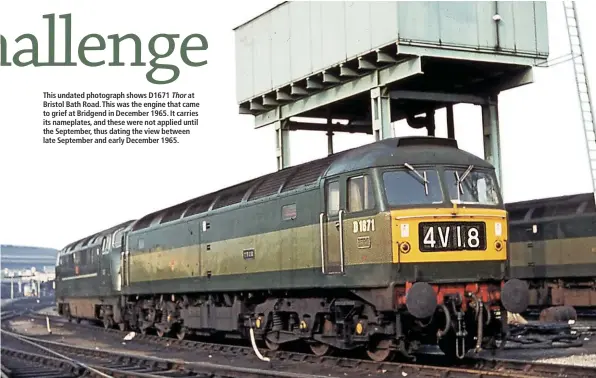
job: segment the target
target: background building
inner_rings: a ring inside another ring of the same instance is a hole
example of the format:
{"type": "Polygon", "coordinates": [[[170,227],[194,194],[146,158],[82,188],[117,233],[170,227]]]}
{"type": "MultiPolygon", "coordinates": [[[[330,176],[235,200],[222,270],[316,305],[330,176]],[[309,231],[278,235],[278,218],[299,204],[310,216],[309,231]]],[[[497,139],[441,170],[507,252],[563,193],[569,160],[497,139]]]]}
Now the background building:
{"type": "Polygon", "coordinates": [[[42,295],[53,295],[53,284],[55,277],[55,264],[58,250],[49,248],[32,247],[28,246],[0,245],[0,264],[2,281],[1,292],[1,298],[7,298],[33,295],[37,295],[37,291],[40,290],[42,295]],[[13,286],[11,295],[11,281],[13,286]]]}

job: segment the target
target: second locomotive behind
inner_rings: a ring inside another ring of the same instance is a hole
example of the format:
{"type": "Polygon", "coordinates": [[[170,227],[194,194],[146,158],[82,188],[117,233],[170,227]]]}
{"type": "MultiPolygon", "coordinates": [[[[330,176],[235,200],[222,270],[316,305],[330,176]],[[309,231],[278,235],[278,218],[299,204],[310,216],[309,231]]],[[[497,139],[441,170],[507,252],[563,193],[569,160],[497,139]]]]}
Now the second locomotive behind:
{"type": "MultiPolygon", "coordinates": [[[[511,246],[511,276],[528,281],[530,289],[530,298],[529,305],[531,309],[538,310],[550,306],[573,306],[581,313],[592,313],[596,307],[596,210],[593,192],[579,194],[510,203],[506,205],[510,215],[511,246]]],[[[576,317],[574,309],[569,315],[576,317]]]]}
{"type": "Polygon", "coordinates": [[[474,347],[489,347],[506,332],[507,312],[520,313],[527,308],[528,292],[525,282],[508,280],[508,221],[492,165],[458,148],[455,140],[418,137],[387,139],[266,175],[150,214],[70,244],[60,253],[56,293],[60,313],[67,317],[102,320],[107,327],[118,325],[121,329],[156,330],[158,334],[175,333],[180,339],[189,333],[208,335],[223,333],[249,338],[251,331],[272,350],[291,342],[306,342],[314,354],[323,355],[337,349],[365,348],[373,360],[388,360],[396,351],[409,356],[419,344],[438,344],[448,356],[459,357],[474,347]],[[77,255],[96,256],[84,261],[77,255]]]}

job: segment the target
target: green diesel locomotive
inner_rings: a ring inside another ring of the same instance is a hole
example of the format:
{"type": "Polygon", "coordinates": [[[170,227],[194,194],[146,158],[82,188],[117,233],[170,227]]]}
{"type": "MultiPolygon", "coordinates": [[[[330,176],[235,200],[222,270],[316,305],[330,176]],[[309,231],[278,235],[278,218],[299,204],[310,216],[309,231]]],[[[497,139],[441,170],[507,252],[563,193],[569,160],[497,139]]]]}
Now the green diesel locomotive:
{"type": "Polygon", "coordinates": [[[274,350],[287,343],[306,342],[314,354],[323,355],[335,350],[365,349],[373,360],[386,360],[398,353],[408,356],[421,344],[438,344],[448,356],[461,357],[471,348],[492,347],[507,329],[507,311],[518,313],[527,308],[528,288],[521,280],[508,280],[508,232],[507,217],[493,167],[484,160],[459,149],[455,140],[425,137],[387,139],[281,170],[141,217],[69,244],[62,250],[57,271],[57,302],[60,313],[70,318],[102,320],[105,326],[175,335],[181,339],[190,333],[207,336],[221,334],[253,338],[274,350]]]}
{"type": "Polygon", "coordinates": [[[515,277],[529,282],[530,294],[529,308],[537,310],[550,306],[572,306],[583,312],[592,312],[596,306],[596,210],[593,193],[578,194],[505,204],[510,215],[511,248],[511,274],[515,277]]]}

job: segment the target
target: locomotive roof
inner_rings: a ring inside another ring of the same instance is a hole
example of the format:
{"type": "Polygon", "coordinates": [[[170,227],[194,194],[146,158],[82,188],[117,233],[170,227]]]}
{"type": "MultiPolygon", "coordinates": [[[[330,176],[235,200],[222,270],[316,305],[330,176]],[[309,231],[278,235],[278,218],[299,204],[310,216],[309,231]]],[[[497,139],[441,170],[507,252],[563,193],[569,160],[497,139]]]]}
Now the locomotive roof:
{"type": "Polygon", "coordinates": [[[418,165],[434,165],[438,164],[449,165],[473,165],[478,167],[493,168],[490,163],[470,153],[459,149],[456,140],[432,137],[408,137],[404,138],[391,138],[348,150],[337,156],[324,176],[332,176],[338,174],[372,167],[401,166],[406,163],[418,165]]]}
{"type": "Polygon", "coordinates": [[[252,201],[301,188],[317,185],[322,178],[345,172],[374,167],[403,165],[405,163],[416,165],[426,164],[471,165],[488,168],[493,168],[488,162],[470,153],[459,149],[456,140],[432,137],[405,137],[387,139],[333,154],[329,156],[278,171],[214,192],[147,214],[135,222],[131,228],[133,232],[155,225],[169,222],[244,201],[252,201]]]}
{"type": "Polygon", "coordinates": [[[68,254],[85,247],[92,245],[101,243],[101,236],[108,235],[121,228],[125,228],[134,222],[134,220],[130,220],[123,223],[117,225],[105,230],[100,231],[91,235],[85,237],[69,244],[62,249],[58,254],[62,255],[68,254]]]}
{"type": "Polygon", "coordinates": [[[583,193],[553,197],[544,198],[528,200],[522,201],[512,202],[505,204],[507,210],[515,210],[523,208],[539,207],[547,205],[568,204],[572,203],[579,204],[583,202],[590,201],[594,201],[594,194],[590,192],[588,193],[583,193]]]}
{"type": "Polygon", "coordinates": [[[508,212],[511,223],[528,222],[534,222],[539,219],[571,216],[581,214],[592,214],[596,212],[596,208],[593,193],[580,193],[577,194],[515,202],[505,204],[505,207],[508,212]]]}

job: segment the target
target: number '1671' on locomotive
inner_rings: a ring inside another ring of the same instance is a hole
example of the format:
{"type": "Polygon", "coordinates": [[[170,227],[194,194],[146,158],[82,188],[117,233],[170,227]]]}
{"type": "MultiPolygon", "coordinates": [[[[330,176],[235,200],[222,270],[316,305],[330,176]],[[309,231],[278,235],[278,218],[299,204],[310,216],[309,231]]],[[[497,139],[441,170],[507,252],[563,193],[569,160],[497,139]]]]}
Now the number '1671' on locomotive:
{"type": "Polygon", "coordinates": [[[161,336],[171,332],[181,338],[190,332],[205,335],[221,333],[250,337],[250,331],[271,350],[290,342],[304,342],[319,356],[335,349],[365,348],[372,359],[384,360],[399,352],[408,356],[420,343],[438,344],[447,355],[460,357],[471,348],[492,346],[506,329],[506,312],[520,313],[527,308],[528,287],[520,280],[509,280],[507,219],[493,167],[484,160],[457,148],[455,140],[417,137],[384,140],[266,175],[153,213],[76,241],[63,249],[57,269],[57,300],[60,312],[68,317],[102,320],[107,327],[118,325],[121,329],[156,330],[161,336]]]}

